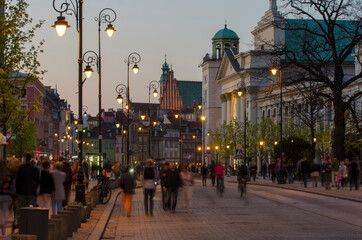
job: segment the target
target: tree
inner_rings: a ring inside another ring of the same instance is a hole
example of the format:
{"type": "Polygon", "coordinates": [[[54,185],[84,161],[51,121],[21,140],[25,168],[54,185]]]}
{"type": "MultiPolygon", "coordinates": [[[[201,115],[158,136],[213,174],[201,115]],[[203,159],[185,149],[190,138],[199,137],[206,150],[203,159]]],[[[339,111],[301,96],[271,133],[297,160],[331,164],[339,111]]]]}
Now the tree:
{"type": "MultiPolygon", "coordinates": [[[[39,53],[42,52],[41,47],[44,41],[40,41],[37,46],[32,44],[35,35],[35,31],[42,26],[43,20],[33,25],[32,20],[26,12],[28,5],[25,0],[0,0],[0,54],[0,127],[3,134],[6,135],[6,131],[11,129],[11,137],[18,133],[28,122],[28,116],[29,112],[39,110],[39,102],[35,101],[30,109],[26,107],[21,107],[23,103],[21,100],[25,94],[25,88],[27,84],[37,79],[40,74],[45,72],[38,70],[40,64],[37,59],[39,53]]],[[[6,147],[4,147],[3,158],[6,159],[6,147]]]]}
{"type": "MultiPolygon", "coordinates": [[[[351,57],[358,45],[362,40],[362,31],[361,16],[362,2],[358,0],[326,0],[322,1],[308,0],[284,0],[286,12],[285,10],[286,15],[295,17],[298,19],[281,21],[276,23],[278,27],[287,31],[292,37],[293,42],[278,44],[274,46],[287,68],[293,69],[293,73],[288,80],[289,84],[299,83],[308,81],[319,85],[326,90],[317,94],[322,97],[331,102],[333,106],[334,116],[333,120],[334,124],[334,131],[332,135],[333,152],[333,156],[339,159],[343,159],[345,153],[344,148],[346,125],[345,114],[348,110],[352,110],[351,106],[362,97],[362,91],[351,91],[351,87],[362,78],[362,72],[358,73],[354,76],[347,76],[344,67],[347,62],[353,67],[353,57],[351,57]]],[[[361,60],[357,62],[361,65],[361,60]]]]}
{"type": "Polygon", "coordinates": [[[23,156],[26,152],[33,152],[36,147],[37,142],[36,137],[36,130],[35,126],[33,122],[29,121],[28,123],[24,122],[25,124],[22,125],[18,130],[16,139],[12,140],[11,144],[9,147],[8,151],[10,155],[14,155],[19,158],[19,157],[23,156]]]}

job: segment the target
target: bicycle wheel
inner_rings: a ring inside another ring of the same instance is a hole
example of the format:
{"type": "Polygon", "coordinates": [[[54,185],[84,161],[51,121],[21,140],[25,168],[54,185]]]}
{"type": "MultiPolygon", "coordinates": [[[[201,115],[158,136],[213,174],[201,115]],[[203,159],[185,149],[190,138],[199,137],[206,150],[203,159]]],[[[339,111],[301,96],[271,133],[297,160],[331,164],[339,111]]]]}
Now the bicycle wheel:
{"type": "Polygon", "coordinates": [[[101,199],[100,199],[102,204],[104,204],[108,203],[109,199],[110,201],[111,195],[111,190],[107,187],[103,189],[101,193],[101,199]]]}

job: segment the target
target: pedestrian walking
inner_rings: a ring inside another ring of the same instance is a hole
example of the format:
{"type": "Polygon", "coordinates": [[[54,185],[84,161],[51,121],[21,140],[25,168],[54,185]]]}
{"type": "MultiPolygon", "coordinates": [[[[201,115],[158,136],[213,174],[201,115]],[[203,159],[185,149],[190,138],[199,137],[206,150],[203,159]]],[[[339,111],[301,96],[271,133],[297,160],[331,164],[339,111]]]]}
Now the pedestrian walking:
{"type": "Polygon", "coordinates": [[[350,186],[350,189],[351,191],[354,185],[356,191],[359,187],[359,178],[361,169],[360,168],[358,161],[358,157],[354,156],[352,159],[352,160],[349,165],[348,170],[350,186]]]}
{"type": "Polygon", "coordinates": [[[305,157],[301,159],[300,166],[300,173],[301,173],[305,189],[306,187],[307,189],[307,182],[310,170],[309,162],[308,162],[306,157],[305,157]]]}
{"type": "Polygon", "coordinates": [[[251,176],[254,182],[256,181],[257,169],[257,167],[255,163],[254,162],[250,168],[250,170],[251,176]]]}
{"type": "Polygon", "coordinates": [[[267,172],[268,169],[265,161],[264,161],[261,167],[261,171],[263,179],[265,180],[267,172]]]}
{"type": "Polygon", "coordinates": [[[91,170],[90,164],[88,163],[86,159],[84,159],[82,163],[83,170],[84,174],[84,181],[86,188],[87,190],[88,188],[90,178],[91,170]]]}
{"type": "Polygon", "coordinates": [[[332,165],[331,158],[326,158],[322,166],[322,171],[324,174],[324,180],[326,188],[326,190],[330,190],[331,188],[332,174],[332,165]]]}
{"type": "Polygon", "coordinates": [[[206,182],[208,173],[208,170],[205,163],[204,163],[201,168],[201,169],[202,182],[203,186],[206,186],[206,182]]]}
{"type": "Polygon", "coordinates": [[[42,208],[45,208],[50,209],[51,203],[51,198],[53,193],[54,195],[55,188],[53,178],[49,170],[50,166],[50,162],[46,160],[45,160],[43,161],[42,162],[42,169],[40,173],[40,178],[39,193],[37,198],[38,206],[42,208]]]}
{"type": "Polygon", "coordinates": [[[73,172],[70,165],[69,161],[63,161],[62,164],[63,162],[62,173],[63,171],[66,175],[65,181],[63,185],[64,185],[65,197],[65,201],[64,199],[62,204],[64,208],[69,202],[70,195],[73,179],[73,172]]]}
{"type": "Polygon", "coordinates": [[[2,233],[2,237],[5,237],[6,233],[6,228],[8,221],[9,215],[9,211],[13,202],[13,198],[15,197],[14,187],[14,183],[15,177],[14,175],[9,168],[7,161],[0,161],[0,225],[2,233]]]}
{"type": "Polygon", "coordinates": [[[293,184],[294,180],[294,166],[292,162],[293,161],[288,161],[288,164],[286,165],[286,169],[288,177],[288,182],[289,184],[293,184]]]}
{"type": "Polygon", "coordinates": [[[192,213],[192,199],[191,201],[192,193],[192,189],[193,181],[191,173],[188,171],[187,170],[185,166],[183,165],[181,168],[180,179],[181,177],[182,185],[182,193],[181,191],[183,206],[184,210],[187,214],[187,212],[192,213]]]}
{"type": "Polygon", "coordinates": [[[165,192],[167,189],[168,193],[168,208],[170,212],[175,213],[175,211],[177,203],[178,192],[182,186],[182,185],[179,172],[176,168],[174,163],[170,163],[170,169],[167,171],[166,176],[166,184],[164,188],[165,192]]]}
{"type": "Polygon", "coordinates": [[[16,182],[16,191],[18,198],[18,205],[19,209],[25,207],[36,206],[37,188],[39,184],[40,180],[39,173],[38,169],[31,164],[32,155],[30,153],[26,153],[24,157],[25,159],[25,164],[19,166],[17,173],[16,182]]]}
{"type": "Polygon", "coordinates": [[[153,200],[155,193],[156,185],[157,181],[157,177],[155,172],[155,168],[154,168],[152,159],[148,159],[146,162],[146,166],[144,169],[142,175],[141,173],[141,178],[143,186],[144,192],[144,201],[145,215],[148,216],[153,216],[154,201],[153,200]]]}
{"type": "Polygon", "coordinates": [[[216,165],[214,161],[211,161],[210,168],[210,172],[209,170],[210,174],[211,181],[213,188],[215,185],[215,180],[216,176],[215,169],[216,165]]]}
{"type": "Polygon", "coordinates": [[[121,207],[122,211],[126,211],[127,215],[127,217],[130,217],[131,215],[132,203],[132,197],[135,193],[134,189],[136,185],[136,182],[133,176],[130,172],[130,168],[131,167],[127,166],[124,171],[121,177],[122,200],[121,207]]]}
{"type": "Polygon", "coordinates": [[[342,188],[346,187],[346,184],[345,184],[348,178],[348,171],[347,167],[344,163],[344,161],[341,161],[338,169],[337,176],[337,189],[339,189],[340,185],[342,188]]]}
{"type": "Polygon", "coordinates": [[[274,160],[269,166],[269,171],[271,175],[272,182],[274,183],[276,178],[276,173],[275,169],[276,167],[276,163],[274,160]]]}
{"type": "Polygon", "coordinates": [[[321,169],[321,167],[319,163],[318,165],[318,160],[316,159],[314,159],[312,164],[311,167],[311,173],[313,185],[315,187],[319,186],[318,185],[318,181],[321,169]]]}
{"type": "Polygon", "coordinates": [[[166,174],[169,168],[169,163],[166,161],[164,164],[162,169],[161,170],[160,176],[160,180],[162,195],[162,199],[163,209],[166,211],[168,208],[168,204],[167,191],[163,189],[166,188],[166,174]]]}
{"type": "Polygon", "coordinates": [[[63,167],[63,163],[61,162],[56,162],[54,168],[55,166],[55,169],[52,174],[55,188],[55,192],[52,198],[52,213],[54,214],[59,213],[62,209],[62,203],[64,199],[65,201],[65,196],[64,183],[66,179],[66,174],[62,171],[63,167]]]}

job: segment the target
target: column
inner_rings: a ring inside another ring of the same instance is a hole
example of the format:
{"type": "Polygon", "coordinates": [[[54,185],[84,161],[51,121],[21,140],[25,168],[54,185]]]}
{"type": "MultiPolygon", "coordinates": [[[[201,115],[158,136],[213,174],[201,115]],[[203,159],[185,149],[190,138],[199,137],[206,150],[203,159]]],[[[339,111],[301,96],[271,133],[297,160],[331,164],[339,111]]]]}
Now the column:
{"type": "Polygon", "coordinates": [[[232,105],[231,100],[231,93],[227,93],[226,95],[227,101],[227,107],[226,105],[227,109],[226,120],[228,124],[232,119],[232,108],[231,103],[232,105]]]}
{"type": "Polygon", "coordinates": [[[240,117],[242,117],[241,112],[242,108],[241,110],[241,98],[243,98],[243,96],[241,97],[237,97],[237,95],[235,95],[236,97],[236,121],[238,122],[242,122],[242,118],[240,117]]]}
{"type": "Polygon", "coordinates": [[[222,103],[222,124],[225,121],[227,121],[227,100],[225,95],[223,93],[221,96],[220,94],[220,98],[222,103]]]}

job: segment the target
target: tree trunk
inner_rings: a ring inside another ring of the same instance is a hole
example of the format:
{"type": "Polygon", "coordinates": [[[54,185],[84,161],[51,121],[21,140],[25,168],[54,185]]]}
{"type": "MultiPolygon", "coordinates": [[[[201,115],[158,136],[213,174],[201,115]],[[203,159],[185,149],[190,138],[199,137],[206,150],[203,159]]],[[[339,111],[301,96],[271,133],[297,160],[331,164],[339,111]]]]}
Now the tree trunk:
{"type": "Polygon", "coordinates": [[[332,145],[333,151],[333,157],[337,158],[340,161],[344,159],[345,155],[344,147],[345,135],[345,130],[346,126],[345,119],[344,115],[345,113],[342,106],[342,102],[338,101],[334,101],[334,133],[332,137],[332,141],[333,141],[332,145]]]}

